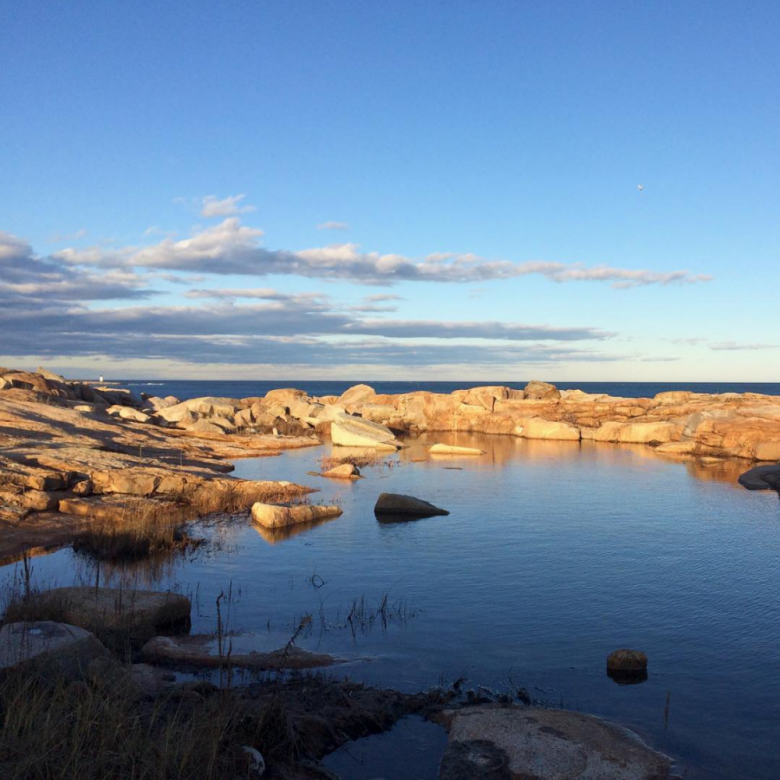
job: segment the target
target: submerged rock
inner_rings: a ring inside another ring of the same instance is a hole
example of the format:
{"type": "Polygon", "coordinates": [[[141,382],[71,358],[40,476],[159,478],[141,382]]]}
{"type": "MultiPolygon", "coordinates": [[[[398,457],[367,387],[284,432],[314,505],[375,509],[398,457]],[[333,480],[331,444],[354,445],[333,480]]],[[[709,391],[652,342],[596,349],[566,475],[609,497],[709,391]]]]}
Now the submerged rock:
{"type": "Polygon", "coordinates": [[[417,517],[444,516],[449,515],[449,511],[440,508],[426,501],[407,495],[382,493],[377,500],[374,511],[376,516],[403,517],[417,517]]]}
{"type": "Polygon", "coordinates": [[[509,774],[486,775],[491,778],[533,778],[537,780],[557,780],[561,778],[578,778],[584,780],[658,780],[671,777],[672,760],[667,756],[648,747],[637,735],[625,728],[593,716],[575,712],[511,706],[488,705],[444,712],[443,719],[448,726],[450,743],[490,742],[507,755],[509,774]]]}
{"type": "Polygon", "coordinates": [[[213,635],[193,635],[179,637],[157,636],[147,642],[142,649],[142,654],[149,663],[177,663],[209,668],[215,668],[231,666],[256,670],[305,669],[329,666],[340,662],[329,655],[312,653],[294,646],[267,652],[254,651],[239,653],[230,652],[230,639],[225,639],[220,655],[218,642],[213,635]]]}
{"type": "Polygon", "coordinates": [[[304,505],[296,505],[288,506],[259,503],[253,504],[251,512],[253,521],[266,528],[280,528],[301,523],[310,523],[318,520],[340,516],[343,512],[338,506],[304,505]]]}

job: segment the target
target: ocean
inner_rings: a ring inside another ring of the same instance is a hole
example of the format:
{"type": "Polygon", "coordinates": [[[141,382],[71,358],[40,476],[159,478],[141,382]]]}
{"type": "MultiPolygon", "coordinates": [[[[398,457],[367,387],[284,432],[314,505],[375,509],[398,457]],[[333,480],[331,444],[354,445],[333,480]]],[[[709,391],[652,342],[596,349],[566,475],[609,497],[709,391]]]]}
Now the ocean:
{"type": "MultiPolygon", "coordinates": [[[[269,390],[292,387],[305,390],[312,396],[339,395],[362,380],[275,380],[271,381],[253,380],[115,380],[119,385],[139,394],[162,396],[172,395],[182,400],[207,396],[238,398],[265,395],[269,390]]],[[[554,382],[559,389],[580,389],[589,393],[606,393],[610,395],[624,397],[651,397],[660,392],[678,390],[689,390],[703,393],[750,392],[780,396],[780,383],[705,382],[580,382],[554,382]]],[[[436,382],[422,381],[366,381],[380,394],[399,394],[422,390],[447,394],[456,390],[491,385],[503,385],[522,389],[527,382],[488,381],[470,382],[466,381],[436,382]]]]}

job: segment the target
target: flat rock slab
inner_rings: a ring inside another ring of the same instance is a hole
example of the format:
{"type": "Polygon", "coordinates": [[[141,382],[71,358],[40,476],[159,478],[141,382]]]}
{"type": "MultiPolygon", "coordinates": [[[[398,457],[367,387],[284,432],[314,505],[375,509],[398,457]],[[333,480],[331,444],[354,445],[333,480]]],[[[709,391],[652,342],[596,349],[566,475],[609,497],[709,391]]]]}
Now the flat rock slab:
{"type": "Polygon", "coordinates": [[[91,660],[109,657],[109,652],[92,633],[74,625],[50,621],[6,623],[0,631],[0,670],[21,669],[63,676],[67,679],[78,679],[83,677],[91,660]]]}
{"type": "Polygon", "coordinates": [[[341,662],[329,655],[312,653],[293,646],[286,650],[282,649],[269,652],[251,652],[228,653],[229,639],[225,640],[222,655],[219,654],[218,640],[212,635],[193,635],[180,637],[157,636],[146,643],[142,649],[142,654],[148,663],[180,664],[209,668],[217,668],[231,666],[256,670],[306,669],[330,666],[341,662]]]}
{"type": "Polygon", "coordinates": [[[657,780],[674,777],[671,773],[672,760],[644,744],[637,735],[627,729],[593,716],[570,711],[486,705],[445,712],[442,716],[448,725],[450,742],[488,741],[504,751],[508,759],[509,777],[518,780],[555,780],[562,778],[589,780],[657,780]]]}
{"type": "Polygon", "coordinates": [[[375,515],[380,516],[403,517],[416,517],[447,516],[449,512],[421,499],[401,494],[382,493],[377,500],[375,507],[375,515]]]}
{"type": "Polygon", "coordinates": [[[83,587],[61,587],[42,592],[33,598],[54,605],[67,623],[87,629],[130,630],[153,630],[176,624],[189,623],[192,602],[186,597],[176,593],[126,589],[83,587]]]}
{"type": "Polygon", "coordinates": [[[331,431],[333,445],[355,447],[368,447],[377,449],[396,450],[400,446],[391,430],[384,425],[362,418],[345,415],[339,415],[332,420],[331,431]]]}
{"type": "Polygon", "coordinates": [[[481,449],[451,445],[440,443],[436,443],[429,448],[429,453],[435,455],[473,456],[480,456],[486,453],[481,449]]]}
{"type": "Polygon", "coordinates": [[[302,523],[311,523],[316,521],[341,516],[342,510],[337,506],[303,505],[284,506],[259,503],[253,505],[251,511],[253,522],[266,528],[281,528],[302,523]]]}

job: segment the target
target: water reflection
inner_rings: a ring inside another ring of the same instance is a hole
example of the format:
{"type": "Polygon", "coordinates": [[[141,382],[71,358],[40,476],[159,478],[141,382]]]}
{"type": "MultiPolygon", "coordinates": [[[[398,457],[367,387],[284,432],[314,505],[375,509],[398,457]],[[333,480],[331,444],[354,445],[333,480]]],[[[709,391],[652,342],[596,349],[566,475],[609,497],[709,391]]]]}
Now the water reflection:
{"type": "Polygon", "coordinates": [[[296,536],[310,532],[314,529],[339,519],[335,517],[330,517],[284,527],[268,528],[252,522],[252,529],[270,545],[276,545],[286,541],[296,536]]]}

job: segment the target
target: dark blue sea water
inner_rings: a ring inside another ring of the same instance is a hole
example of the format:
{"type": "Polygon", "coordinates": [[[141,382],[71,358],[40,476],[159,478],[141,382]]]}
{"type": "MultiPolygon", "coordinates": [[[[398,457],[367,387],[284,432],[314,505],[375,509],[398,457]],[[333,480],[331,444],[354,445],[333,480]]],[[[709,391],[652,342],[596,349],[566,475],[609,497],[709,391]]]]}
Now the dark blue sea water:
{"type": "MultiPolygon", "coordinates": [[[[312,396],[339,395],[362,380],[334,380],[320,381],[299,379],[293,380],[251,381],[215,380],[123,380],[119,384],[138,394],[143,393],[162,396],[172,395],[183,400],[197,397],[208,396],[239,398],[264,395],[271,389],[294,387],[305,390],[312,396]]],[[[780,395],[780,383],[702,382],[554,382],[559,389],[579,389],[591,393],[603,393],[623,397],[651,397],[660,392],[676,390],[689,390],[703,393],[750,392],[775,395],[780,395]]],[[[522,389],[527,382],[485,381],[475,382],[462,381],[454,382],[408,381],[365,381],[381,394],[399,394],[422,390],[447,394],[456,390],[489,385],[503,385],[522,389]]]]}

